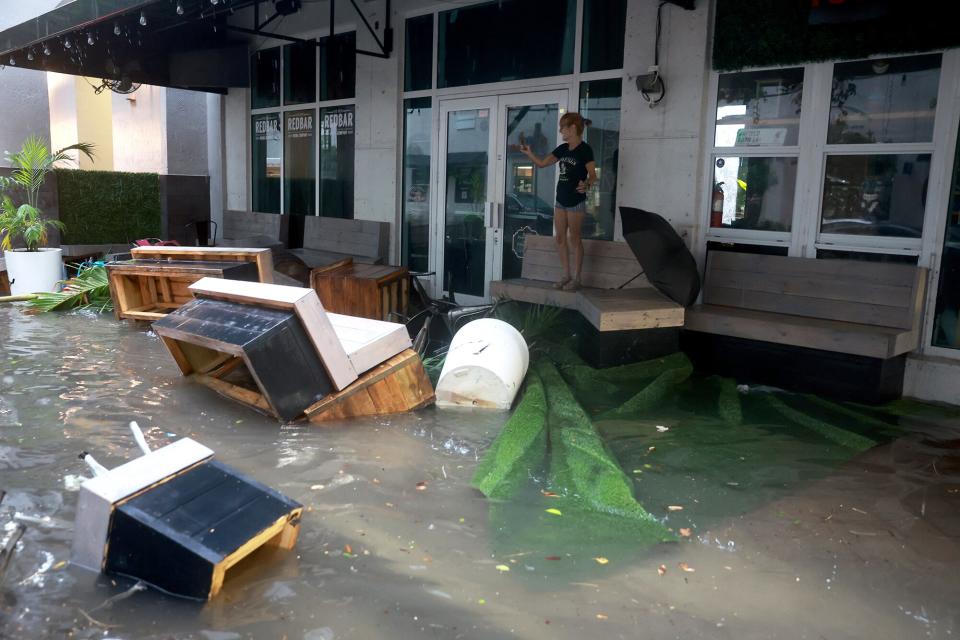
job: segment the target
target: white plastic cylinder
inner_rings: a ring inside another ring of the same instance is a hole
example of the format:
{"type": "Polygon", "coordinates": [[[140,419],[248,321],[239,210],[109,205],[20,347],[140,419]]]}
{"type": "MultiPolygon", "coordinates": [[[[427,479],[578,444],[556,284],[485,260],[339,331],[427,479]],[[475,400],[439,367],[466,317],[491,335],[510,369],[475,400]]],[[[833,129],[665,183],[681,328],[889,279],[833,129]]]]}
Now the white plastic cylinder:
{"type": "Polygon", "coordinates": [[[529,351],[523,336],[510,324],[496,319],[484,318],[470,322],[460,329],[453,338],[435,391],[437,405],[443,407],[472,407],[503,410],[509,410],[526,374],[529,363],[529,351]]]}
{"type": "Polygon", "coordinates": [[[60,290],[59,283],[64,277],[64,270],[60,248],[42,248],[35,252],[21,251],[4,251],[4,258],[12,295],[17,295],[41,292],[51,292],[60,290]]]}

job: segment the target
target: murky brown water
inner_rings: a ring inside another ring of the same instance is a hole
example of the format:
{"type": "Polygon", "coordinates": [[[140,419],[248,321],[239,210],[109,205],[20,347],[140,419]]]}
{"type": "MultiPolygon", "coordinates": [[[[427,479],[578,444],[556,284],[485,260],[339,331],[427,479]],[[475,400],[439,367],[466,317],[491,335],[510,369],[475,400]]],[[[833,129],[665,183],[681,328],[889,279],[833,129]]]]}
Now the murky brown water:
{"type": "MultiPolygon", "coordinates": [[[[907,433],[809,481],[803,471],[822,463],[798,449],[796,481],[746,512],[727,507],[719,496],[691,539],[640,550],[628,540],[596,542],[586,535],[580,549],[555,561],[548,536],[526,538],[507,554],[488,501],[468,486],[475,466],[507,416],[430,411],[333,425],[285,427],[183,380],[156,336],[112,319],[80,313],[30,317],[10,305],[0,306],[0,484],[9,494],[0,508],[0,527],[18,512],[30,525],[0,591],[0,636],[7,638],[161,638],[221,640],[240,638],[559,638],[954,638],[960,631],[960,420],[926,419],[911,422],[907,433]],[[87,449],[110,468],[139,454],[125,424],[135,418],[155,447],[187,435],[217,451],[217,457],[308,506],[296,550],[238,569],[219,598],[202,606],[147,590],[105,607],[100,604],[132,584],[67,565],[77,496],[70,477],[87,473],[77,454],[87,449]]],[[[534,527],[545,517],[540,503],[511,506],[513,516],[534,527]]],[[[699,478],[687,472],[677,483],[696,488],[699,478]]],[[[646,505],[659,516],[669,517],[663,505],[646,505]]],[[[696,503],[698,495],[685,495],[676,502],[696,503]]]]}

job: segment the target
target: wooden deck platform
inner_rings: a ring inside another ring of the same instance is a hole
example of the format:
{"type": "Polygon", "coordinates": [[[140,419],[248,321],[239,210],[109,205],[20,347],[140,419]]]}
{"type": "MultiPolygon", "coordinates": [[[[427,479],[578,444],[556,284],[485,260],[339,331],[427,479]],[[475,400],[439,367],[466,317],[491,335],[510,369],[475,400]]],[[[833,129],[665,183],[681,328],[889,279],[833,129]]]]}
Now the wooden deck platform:
{"type": "Polygon", "coordinates": [[[564,291],[553,288],[553,284],[561,279],[563,274],[553,237],[528,235],[521,278],[491,282],[491,296],[576,310],[601,332],[651,328],[682,327],[684,323],[684,308],[654,289],[642,275],[631,281],[642,269],[626,243],[592,240],[584,240],[583,287],[577,291],[564,291]]]}

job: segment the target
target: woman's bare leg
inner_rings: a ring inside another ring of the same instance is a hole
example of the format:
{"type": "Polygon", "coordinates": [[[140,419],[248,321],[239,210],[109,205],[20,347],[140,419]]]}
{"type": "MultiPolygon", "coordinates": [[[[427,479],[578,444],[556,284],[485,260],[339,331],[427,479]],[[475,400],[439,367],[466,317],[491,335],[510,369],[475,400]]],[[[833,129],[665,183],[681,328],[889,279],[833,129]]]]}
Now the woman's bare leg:
{"type": "Polygon", "coordinates": [[[571,275],[567,245],[568,218],[566,210],[557,208],[555,212],[554,220],[555,224],[555,240],[562,268],[564,273],[564,277],[562,282],[570,279],[571,275]]]}
{"type": "MultiPolygon", "coordinates": [[[[585,212],[567,212],[568,242],[573,246],[575,271],[574,279],[578,284],[580,283],[584,251],[582,239],[582,227],[585,216],[585,212]]],[[[567,271],[568,275],[571,272],[567,271]]]]}

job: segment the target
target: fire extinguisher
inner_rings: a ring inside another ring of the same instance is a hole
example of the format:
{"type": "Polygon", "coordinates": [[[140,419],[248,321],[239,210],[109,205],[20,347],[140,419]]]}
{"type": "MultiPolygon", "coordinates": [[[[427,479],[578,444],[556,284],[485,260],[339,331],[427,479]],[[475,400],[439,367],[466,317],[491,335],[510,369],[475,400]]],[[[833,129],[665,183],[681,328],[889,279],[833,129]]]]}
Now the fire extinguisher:
{"type": "Polygon", "coordinates": [[[711,203],[710,226],[713,227],[721,227],[723,222],[722,218],[724,199],[724,193],[722,187],[723,182],[716,182],[713,188],[711,203]]]}

